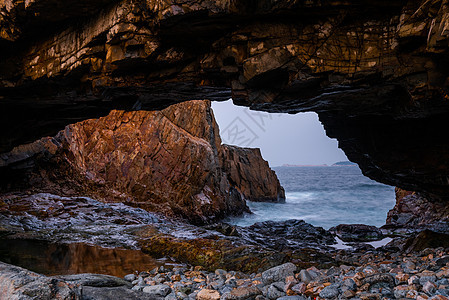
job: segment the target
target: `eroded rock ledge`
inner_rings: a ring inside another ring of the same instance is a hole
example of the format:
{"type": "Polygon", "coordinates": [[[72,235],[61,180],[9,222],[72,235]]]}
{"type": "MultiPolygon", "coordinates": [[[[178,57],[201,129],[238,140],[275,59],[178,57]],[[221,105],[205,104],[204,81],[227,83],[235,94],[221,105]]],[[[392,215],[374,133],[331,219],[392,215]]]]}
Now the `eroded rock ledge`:
{"type": "Polygon", "coordinates": [[[284,192],[275,174],[261,156],[259,150],[234,147],[221,145],[218,128],[208,101],[191,101],[175,105],[161,111],[113,111],[106,117],[88,120],[70,125],[53,138],[44,138],[33,143],[15,148],[12,152],[2,155],[0,160],[3,191],[13,191],[48,192],[63,196],[89,196],[111,202],[121,202],[174,217],[181,217],[195,224],[207,223],[227,216],[249,212],[244,200],[278,201],[285,198],[284,192]],[[248,153],[241,157],[233,153],[248,153]]]}
{"type": "Polygon", "coordinates": [[[163,1],[122,0],[112,1],[71,1],[66,5],[53,5],[53,1],[39,0],[21,2],[9,0],[0,3],[0,152],[7,152],[17,145],[31,142],[43,136],[53,136],[66,125],[85,119],[107,115],[111,109],[162,109],[175,102],[193,99],[225,100],[231,96],[237,104],[274,112],[317,111],[330,136],[338,139],[341,147],[352,161],[357,162],[365,174],[373,179],[409,190],[414,190],[435,198],[445,198],[449,195],[448,168],[449,131],[443,130],[449,117],[448,92],[448,26],[449,7],[444,0],[340,1],[247,1],[243,0],[163,1]]]}

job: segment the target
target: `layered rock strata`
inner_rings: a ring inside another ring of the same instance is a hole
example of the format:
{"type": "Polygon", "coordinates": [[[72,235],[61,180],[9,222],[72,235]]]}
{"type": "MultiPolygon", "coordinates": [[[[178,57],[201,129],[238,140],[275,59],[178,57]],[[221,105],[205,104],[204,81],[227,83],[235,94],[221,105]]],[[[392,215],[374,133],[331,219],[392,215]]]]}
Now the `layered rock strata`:
{"type": "Polygon", "coordinates": [[[382,228],[397,232],[418,232],[426,229],[441,233],[447,233],[449,230],[449,203],[446,201],[437,201],[428,198],[416,192],[412,192],[396,188],[396,206],[388,212],[386,223],[382,228]]]}
{"type": "Polygon", "coordinates": [[[35,0],[31,1],[3,1],[0,5],[0,141],[0,152],[6,152],[20,144],[31,142],[40,137],[55,134],[66,125],[85,119],[106,115],[112,109],[162,109],[177,101],[202,98],[222,100],[232,97],[237,104],[250,106],[255,109],[277,112],[317,111],[330,136],[338,139],[341,147],[352,161],[357,162],[365,174],[376,180],[410,190],[415,190],[435,198],[445,198],[449,194],[448,175],[448,131],[436,128],[444,128],[449,115],[448,94],[448,19],[449,7],[444,0],[340,1],[302,1],[292,0],[270,1],[179,1],[103,0],[70,2],[65,6],[53,5],[53,1],[35,0]]]}
{"type": "Polygon", "coordinates": [[[259,148],[245,148],[228,145],[223,145],[223,158],[224,168],[229,180],[243,195],[247,200],[256,201],[263,201],[274,202],[285,201],[285,192],[278,179],[275,172],[269,168],[268,162],[263,159],[259,148]]]}
{"type": "Polygon", "coordinates": [[[243,157],[246,164],[241,164],[238,156],[230,156],[226,154],[229,147],[221,145],[218,128],[208,101],[192,101],[175,105],[161,111],[137,111],[131,112],[113,111],[106,117],[88,120],[70,125],[53,138],[44,138],[33,143],[16,148],[12,152],[2,155],[0,162],[3,180],[3,191],[16,191],[48,192],[65,196],[89,196],[107,201],[121,202],[174,217],[181,217],[193,223],[206,223],[223,217],[249,211],[244,198],[276,201],[284,197],[282,188],[274,173],[260,155],[260,151],[244,149],[253,155],[243,157]],[[227,166],[238,166],[239,173],[232,173],[233,169],[227,166]]]}

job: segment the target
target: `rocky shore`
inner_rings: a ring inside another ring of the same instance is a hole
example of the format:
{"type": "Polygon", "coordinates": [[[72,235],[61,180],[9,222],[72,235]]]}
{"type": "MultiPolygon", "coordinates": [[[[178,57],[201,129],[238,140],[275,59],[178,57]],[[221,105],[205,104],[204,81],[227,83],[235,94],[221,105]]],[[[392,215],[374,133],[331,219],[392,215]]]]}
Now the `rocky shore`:
{"type": "Polygon", "coordinates": [[[383,227],[386,230],[400,234],[415,232],[419,232],[425,229],[441,233],[449,233],[449,201],[438,201],[420,193],[397,188],[395,189],[396,197],[396,204],[393,209],[390,210],[387,216],[386,223],[383,227]]]}
{"type": "MultiPolygon", "coordinates": [[[[88,274],[45,276],[2,263],[0,282],[0,299],[15,299],[13,295],[27,295],[19,299],[257,299],[377,299],[447,299],[449,292],[449,238],[447,234],[426,230],[418,233],[414,231],[397,235],[397,231],[360,224],[342,224],[328,230],[310,225],[300,219],[279,222],[269,221],[243,227],[220,223],[203,226],[196,226],[120,203],[105,203],[85,197],[64,197],[48,194],[37,194],[28,196],[2,197],[0,208],[0,242],[30,240],[71,244],[80,242],[103,247],[132,249],[159,260],[157,268],[149,268],[138,260],[128,260],[134,273],[127,275],[124,280],[109,276],[88,274]]],[[[87,252],[79,252],[77,258],[66,252],[63,257],[70,266],[89,261],[91,271],[95,272],[103,262],[101,256],[96,256],[94,261],[80,259],[87,252]]],[[[50,257],[61,256],[60,250],[43,249],[50,257]]],[[[32,259],[39,259],[31,252],[27,252],[32,259]]],[[[122,264],[127,259],[108,263],[122,264]]]]}
{"type": "MultiPolygon", "coordinates": [[[[255,273],[217,269],[213,271],[206,271],[202,266],[186,266],[170,267],[162,266],[149,270],[141,270],[127,275],[122,279],[111,276],[94,274],[86,274],[46,277],[21,268],[1,263],[0,290],[1,299],[133,299],[174,300],[178,299],[191,300],[276,300],[337,299],[369,300],[380,299],[395,299],[444,300],[449,299],[449,248],[428,248],[418,252],[403,254],[389,251],[386,247],[360,253],[352,264],[340,264],[326,268],[300,268],[290,262],[255,273]]],[[[335,255],[352,255],[344,250],[339,250],[335,255]]]]}
{"type": "Polygon", "coordinates": [[[188,299],[209,300],[228,299],[237,300],[255,299],[259,300],[278,299],[283,300],[322,299],[359,299],[363,300],[380,299],[449,299],[449,262],[448,249],[438,249],[426,249],[417,253],[406,255],[402,255],[385,251],[377,251],[367,252],[359,257],[360,264],[334,266],[327,269],[319,269],[315,267],[300,269],[291,263],[282,264],[259,273],[247,274],[237,271],[227,271],[218,269],[213,272],[206,272],[199,267],[168,270],[162,267],[138,274],[130,274],[124,277],[133,283],[133,290],[142,291],[149,294],[156,299],[188,299]]]}

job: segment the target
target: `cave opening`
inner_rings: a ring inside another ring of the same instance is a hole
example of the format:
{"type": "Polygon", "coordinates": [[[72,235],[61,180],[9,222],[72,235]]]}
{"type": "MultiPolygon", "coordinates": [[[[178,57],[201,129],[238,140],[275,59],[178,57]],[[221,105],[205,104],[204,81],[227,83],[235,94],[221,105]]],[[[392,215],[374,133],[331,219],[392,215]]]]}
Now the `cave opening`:
{"type": "Polygon", "coordinates": [[[315,226],[321,226],[327,229],[340,224],[363,224],[381,226],[385,224],[387,213],[395,205],[395,196],[394,187],[374,181],[363,175],[357,164],[351,163],[338,145],[337,140],[328,137],[316,113],[311,112],[294,114],[270,113],[250,110],[246,107],[235,106],[231,100],[223,102],[212,102],[212,108],[219,127],[222,143],[243,147],[260,148],[261,154],[275,172],[285,190],[285,202],[268,202],[246,201],[253,213],[227,219],[230,223],[243,226],[248,226],[260,221],[282,221],[292,219],[301,219],[315,226]]]}

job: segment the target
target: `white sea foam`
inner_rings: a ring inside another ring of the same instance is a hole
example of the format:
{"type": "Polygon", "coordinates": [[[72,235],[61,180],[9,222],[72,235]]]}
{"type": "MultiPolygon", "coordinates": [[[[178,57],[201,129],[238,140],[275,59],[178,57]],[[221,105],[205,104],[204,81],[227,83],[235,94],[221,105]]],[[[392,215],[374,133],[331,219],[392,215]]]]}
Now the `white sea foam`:
{"type": "Polygon", "coordinates": [[[312,192],[287,192],[286,195],[286,202],[289,203],[300,203],[308,201],[312,201],[315,200],[316,196],[315,198],[316,193],[312,192]]]}
{"type": "Polygon", "coordinates": [[[388,237],[378,241],[369,242],[365,243],[368,244],[374,247],[374,248],[378,248],[384,246],[393,240],[393,239],[388,237]]]}
{"type": "Polygon", "coordinates": [[[338,243],[330,246],[333,247],[338,250],[340,250],[351,249],[352,247],[345,244],[340,238],[336,237],[335,238],[337,242],[338,243]]]}

